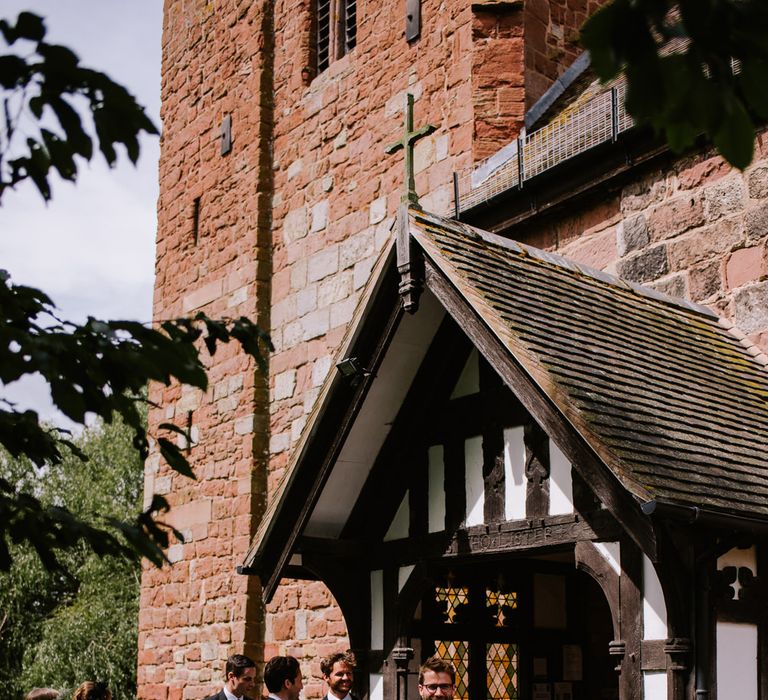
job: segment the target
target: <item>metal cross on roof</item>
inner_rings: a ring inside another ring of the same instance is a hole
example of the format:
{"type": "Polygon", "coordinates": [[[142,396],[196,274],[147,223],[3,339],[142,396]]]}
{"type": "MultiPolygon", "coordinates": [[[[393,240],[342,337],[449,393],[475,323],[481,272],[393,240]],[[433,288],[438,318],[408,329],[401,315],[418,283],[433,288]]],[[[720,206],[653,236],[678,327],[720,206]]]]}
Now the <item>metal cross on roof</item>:
{"type": "Polygon", "coordinates": [[[423,137],[430,134],[437,129],[434,125],[428,124],[414,131],[413,124],[413,114],[414,98],[412,94],[406,92],[405,107],[405,132],[402,138],[386,147],[385,151],[388,155],[402,148],[405,152],[405,189],[401,202],[419,206],[418,196],[415,190],[414,157],[414,144],[423,137]]]}

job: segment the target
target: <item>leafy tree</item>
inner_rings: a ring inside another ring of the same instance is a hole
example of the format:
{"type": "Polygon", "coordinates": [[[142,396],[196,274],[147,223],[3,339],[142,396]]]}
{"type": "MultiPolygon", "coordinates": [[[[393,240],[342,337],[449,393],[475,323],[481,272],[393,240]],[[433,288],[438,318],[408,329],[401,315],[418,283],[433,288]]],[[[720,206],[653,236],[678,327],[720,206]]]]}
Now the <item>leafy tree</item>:
{"type": "MultiPolygon", "coordinates": [[[[272,349],[268,338],[250,319],[214,320],[204,315],[162,322],[151,328],[133,321],[103,321],[91,318],[81,325],[60,319],[52,301],[40,290],[12,283],[9,273],[0,270],[0,382],[6,385],[32,374],[40,374],[48,384],[55,406],[73,422],[83,424],[89,414],[109,423],[118,415],[133,432],[133,446],[145,458],[153,438],[170,468],[190,477],[194,477],[180,444],[188,437],[175,424],[163,424],[159,435],[147,436],[140,410],[147,382],[182,383],[206,390],[205,354],[213,355],[219,344],[235,340],[263,367],[263,352],[272,349]]],[[[65,47],[46,43],[44,20],[30,13],[21,13],[15,22],[0,19],[0,33],[8,51],[0,57],[0,84],[3,120],[0,135],[0,195],[23,182],[32,182],[45,200],[51,197],[50,177],[55,173],[66,180],[76,180],[79,163],[90,159],[97,150],[111,166],[123,150],[133,162],[139,155],[139,133],[158,133],[133,96],[103,73],[81,66],[75,54],[65,47]]],[[[28,542],[49,570],[62,566],[61,553],[83,544],[100,555],[145,556],[159,566],[169,539],[169,529],[156,519],[168,509],[166,500],[157,495],[148,509],[135,517],[117,517],[105,511],[101,518],[89,521],[57,503],[44,504],[24,483],[0,479],[0,570],[10,568],[13,543],[28,542]]],[[[42,425],[37,414],[0,399],[0,444],[15,458],[26,458],[37,467],[59,465],[66,449],[86,461],[86,454],[70,441],[66,431],[42,425]]]]}
{"type": "Polygon", "coordinates": [[[768,69],[768,3],[760,0],[614,0],[591,16],[582,29],[582,42],[590,52],[593,67],[603,81],[611,80],[623,70],[627,81],[626,108],[637,123],[649,125],[664,136],[673,150],[682,151],[703,134],[711,140],[726,160],[742,170],[752,161],[756,124],[768,119],[768,83],[765,79],[768,69]],[[682,50],[664,53],[670,41],[679,38],[688,41],[682,50]]]}
{"type": "MultiPolygon", "coordinates": [[[[27,544],[13,545],[14,565],[11,571],[0,574],[0,697],[12,698],[35,686],[50,686],[70,691],[86,678],[107,679],[117,700],[135,697],[138,604],[140,567],[137,561],[120,556],[99,557],[82,543],[62,555],[65,571],[46,571],[34,550],[27,544]]],[[[42,470],[36,470],[26,458],[10,459],[6,454],[0,462],[0,477],[35,494],[43,505],[63,507],[85,522],[94,523],[100,520],[100,513],[108,512],[126,520],[141,510],[143,473],[142,462],[132,444],[133,430],[118,419],[113,423],[88,429],[75,442],[78,448],[90,456],[87,464],[69,450],[64,450],[61,461],[42,470]]]]}

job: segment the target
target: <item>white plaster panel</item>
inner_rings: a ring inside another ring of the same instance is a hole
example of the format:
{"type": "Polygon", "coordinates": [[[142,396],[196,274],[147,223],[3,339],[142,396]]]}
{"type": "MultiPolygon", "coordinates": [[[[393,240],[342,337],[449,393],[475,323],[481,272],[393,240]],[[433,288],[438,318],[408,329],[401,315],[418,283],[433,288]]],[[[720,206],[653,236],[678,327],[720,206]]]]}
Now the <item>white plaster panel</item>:
{"type": "Polygon", "coordinates": [[[371,649],[383,649],[384,641],[383,579],[383,570],[375,570],[371,572],[371,649]]]}
{"type": "Polygon", "coordinates": [[[644,685],[643,696],[644,700],[667,700],[667,679],[666,672],[663,671],[643,672],[643,687],[644,685]]]}
{"type": "Polygon", "coordinates": [[[451,394],[450,399],[454,399],[474,394],[479,392],[479,361],[477,349],[473,349],[471,352],[459,378],[451,394]]]}
{"type": "Polygon", "coordinates": [[[525,457],[524,430],[522,426],[503,429],[504,449],[505,510],[505,520],[525,519],[526,514],[526,492],[527,484],[525,476],[525,457]]]}
{"type": "Polygon", "coordinates": [[[442,445],[435,445],[428,448],[428,533],[445,531],[446,502],[445,489],[444,449],[442,445]]]}
{"type": "Polygon", "coordinates": [[[668,635],[666,609],[663,590],[655,568],[649,558],[643,554],[643,565],[642,569],[643,581],[643,639],[666,639],[668,635]]]}
{"type": "MultiPolygon", "coordinates": [[[[339,537],[350,513],[350,504],[356,502],[378,454],[416,374],[434,334],[446,312],[432,294],[426,290],[421,298],[419,315],[406,314],[401,322],[362,407],[346,440],[339,456],[307,523],[304,534],[319,537],[339,537]]],[[[327,398],[325,393],[316,389],[304,391],[304,406],[307,413],[311,410],[318,392],[322,402],[327,398]]]]}
{"type": "Polygon", "coordinates": [[[385,536],[383,541],[389,541],[399,539],[407,538],[409,534],[409,520],[410,516],[409,509],[409,493],[407,490],[385,536]]]}
{"type": "Polygon", "coordinates": [[[717,563],[718,570],[721,570],[729,566],[733,566],[737,568],[745,567],[750,569],[754,575],[757,575],[756,555],[756,551],[754,546],[747,548],[733,548],[718,558],[717,563]]]}
{"type": "Polygon", "coordinates": [[[550,470],[550,493],[549,514],[554,515],[574,513],[571,463],[566,458],[554,442],[550,439],[549,444],[550,470]]]}
{"type": "Polygon", "coordinates": [[[384,696],[384,689],[383,674],[369,674],[369,696],[370,700],[383,700],[384,696]]]}
{"type": "Polygon", "coordinates": [[[482,436],[475,436],[465,440],[465,478],[466,500],[466,525],[470,526],[484,524],[484,486],[483,471],[482,436]]]}
{"type": "Polygon", "coordinates": [[[603,558],[607,561],[616,574],[621,575],[620,554],[620,542],[597,542],[593,544],[603,558]]]}
{"type": "Polygon", "coordinates": [[[729,700],[758,700],[758,666],[757,657],[758,647],[757,626],[752,624],[717,622],[716,626],[717,674],[717,697],[729,700]]]}
{"type": "Polygon", "coordinates": [[[415,568],[415,565],[406,565],[408,566],[399,567],[398,572],[398,594],[407,582],[408,579],[415,568]]]}

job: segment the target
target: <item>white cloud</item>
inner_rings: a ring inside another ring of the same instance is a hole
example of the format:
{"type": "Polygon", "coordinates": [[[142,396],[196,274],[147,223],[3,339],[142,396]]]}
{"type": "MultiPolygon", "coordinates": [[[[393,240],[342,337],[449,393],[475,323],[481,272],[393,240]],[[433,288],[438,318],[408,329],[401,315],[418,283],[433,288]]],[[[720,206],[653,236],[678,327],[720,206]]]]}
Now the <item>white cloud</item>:
{"type": "MultiPolygon", "coordinates": [[[[16,282],[37,286],[50,295],[65,319],[82,320],[87,316],[150,320],[153,277],[156,221],[158,138],[144,138],[137,168],[124,156],[112,171],[97,154],[90,165],[84,165],[76,186],[53,178],[53,200],[46,206],[32,186],[5,193],[0,210],[0,268],[8,269],[16,282]]],[[[162,13],[162,0],[26,0],[4,0],[0,16],[13,21],[20,10],[29,10],[45,17],[48,30],[47,40],[69,46],[79,55],[82,64],[104,71],[132,92],[158,126],[162,13]]],[[[49,418],[54,418],[43,388],[30,384],[13,388],[13,397],[49,418]]]]}

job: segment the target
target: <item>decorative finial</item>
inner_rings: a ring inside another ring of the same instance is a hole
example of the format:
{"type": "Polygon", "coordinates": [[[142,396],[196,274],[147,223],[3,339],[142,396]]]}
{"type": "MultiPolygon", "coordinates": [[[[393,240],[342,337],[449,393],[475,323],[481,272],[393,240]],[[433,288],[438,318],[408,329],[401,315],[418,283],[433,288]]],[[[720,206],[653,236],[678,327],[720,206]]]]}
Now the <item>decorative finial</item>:
{"type": "Polygon", "coordinates": [[[386,147],[385,151],[388,155],[400,149],[405,150],[405,190],[401,199],[402,203],[420,207],[417,194],[415,190],[414,155],[414,144],[423,137],[430,134],[437,129],[434,125],[428,124],[415,130],[413,126],[414,118],[413,114],[414,98],[412,94],[406,92],[405,107],[405,132],[402,138],[386,147]]]}

